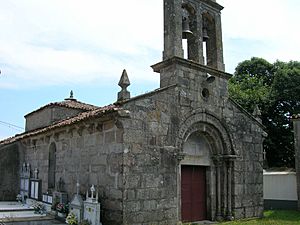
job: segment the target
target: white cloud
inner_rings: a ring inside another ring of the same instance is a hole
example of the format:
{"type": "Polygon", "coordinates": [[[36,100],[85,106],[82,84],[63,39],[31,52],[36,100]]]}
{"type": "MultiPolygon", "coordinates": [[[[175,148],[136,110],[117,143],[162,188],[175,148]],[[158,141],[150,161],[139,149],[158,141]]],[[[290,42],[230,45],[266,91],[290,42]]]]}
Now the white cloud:
{"type": "MultiPolygon", "coordinates": [[[[0,25],[1,29],[0,42],[5,44],[0,44],[0,65],[2,72],[0,88],[12,88],[29,87],[33,85],[47,85],[72,83],[89,83],[118,78],[124,68],[128,69],[131,80],[158,82],[158,76],[154,75],[149,66],[161,60],[161,55],[163,48],[163,7],[162,0],[137,0],[117,1],[91,0],[28,0],[24,1],[14,0],[1,0],[0,15],[0,25]]],[[[249,1],[233,0],[218,0],[225,8],[222,13],[225,56],[225,61],[231,69],[244,58],[236,56],[238,55],[245,57],[258,55],[272,61],[279,59],[283,60],[298,59],[300,50],[296,45],[300,36],[300,29],[296,29],[300,21],[298,13],[300,9],[298,0],[253,0],[249,1]],[[229,45],[228,40],[237,39],[260,43],[264,48],[254,48],[245,53],[245,47],[234,43],[229,45]]]]}
{"type": "Polygon", "coordinates": [[[5,1],[0,10],[0,26],[4,32],[0,37],[0,42],[7,44],[0,46],[0,63],[4,75],[10,77],[2,81],[2,87],[18,86],[18,82],[34,85],[75,82],[75,83],[90,82],[101,79],[109,79],[113,77],[119,77],[124,67],[132,70],[131,79],[150,80],[156,79],[146,74],[152,71],[148,67],[159,60],[162,47],[162,8],[159,0],[154,1],[138,0],[121,1],[117,3],[110,1],[97,0],[81,1],[61,0],[43,1],[33,0],[20,2],[16,0],[5,1]]]}
{"type": "MultiPolygon", "coordinates": [[[[263,57],[270,61],[274,61],[277,59],[285,61],[294,60],[299,60],[300,45],[298,45],[300,34],[300,29],[298,29],[300,18],[299,12],[300,10],[300,5],[298,0],[263,0],[265,1],[257,0],[246,1],[236,0],[218,0],[219,3],[225,6],[225,8],[222,13],[223,33],[224,40],[229,39],[241,39],[250,42],[260,42],[262,46],[258,49],[254,48],[253,51],[249,51],[249,55],[263,57]]],[[[235,51],[242,55],[244,50],[243,46],[236,45],[238,46],[230,46],[235,49],[227,49],[229,51],[235,51]]],[[[225,43],[225,50],[226,52],[226,41],[225,43]]]]}

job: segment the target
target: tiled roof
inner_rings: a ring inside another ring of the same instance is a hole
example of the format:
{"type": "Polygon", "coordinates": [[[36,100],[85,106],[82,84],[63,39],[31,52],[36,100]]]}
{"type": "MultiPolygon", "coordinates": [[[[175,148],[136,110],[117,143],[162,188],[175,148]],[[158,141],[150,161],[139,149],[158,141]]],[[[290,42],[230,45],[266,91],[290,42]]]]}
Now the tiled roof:
{"type": "Polygon", "coordinates": [[[17,135],[13,137],[8,138],[4,140],[0,141],[0,145],[2,145],[9,144],[22,139],[28,137],[40,134],[53,129],[62,127],[66,126],[91,118],[99,117],[103,115],[121,110],[122,108],[112,104],[104,107],[97,107],[97,109],[92,110],[85,112],[83,112],[74,117],[63,120],[60,121],[56,123],[46,127],[37,129],[33,131],[22,133],[17,135]]]}
{"type": "Polygon", "coordinates": [[[99,107],[92,105],[88,104],[78,101],[75,99],[67,99],[67,100],[60,102],[58,102],[50,103],[38,109],[31,112],[24,116],[26,117],[45,108],[53,106],[59,106],[73,109],[77,109],[85,111],[95,110],[95,109],[99,108],[99,107]]]}

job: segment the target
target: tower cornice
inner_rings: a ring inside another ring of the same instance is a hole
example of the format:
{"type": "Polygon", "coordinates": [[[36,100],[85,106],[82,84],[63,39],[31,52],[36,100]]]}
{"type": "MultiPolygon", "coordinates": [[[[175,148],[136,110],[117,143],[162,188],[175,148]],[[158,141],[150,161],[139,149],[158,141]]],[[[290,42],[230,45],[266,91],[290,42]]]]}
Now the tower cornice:
{"type": "Polygon", "coordinates": [[[208,66],[201,64],[198,63],[191,60],[186,59],[174,56],[174,57],[171,58],[158,63],[151,66],[154,72],[161,73],[161,70],[171,65],[177,64],[178,65],[185,66],[185,67],[201,71],[209,73],[213,75],[227,80],[231,78],[232,76],[232,74],[224,72],[208,66]]]}

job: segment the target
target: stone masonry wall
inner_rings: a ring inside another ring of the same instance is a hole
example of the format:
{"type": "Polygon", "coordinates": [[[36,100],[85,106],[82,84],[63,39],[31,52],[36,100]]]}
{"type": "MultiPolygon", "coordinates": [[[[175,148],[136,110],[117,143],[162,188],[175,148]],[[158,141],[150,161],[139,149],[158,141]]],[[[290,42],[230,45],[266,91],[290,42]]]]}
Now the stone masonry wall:
{"type": "Polygon", "coordinates": [[[26,131],[30,131],[39,128],[48,126],[54,123],[55,122],[65,119],[69,117],[73,117],[83,111],[78,109],[73,109],[57,106],[50,106],[27,116],[26,117],[26,131]]]}
{"type": "Polygon", "coordinates": [[[80,192],[84,197],[88,188],[93,184],[98,192],[101,203],[102,217],[103,224],[108,225],[115,225],[122,224],[122,188],[123,184],[122,175],[123,149],[123,133],[122,128],[117,127],[113,119],[103,118],[100,121],[95,119],[74,125],[70,125],[67,129],[62,128],[37,136],[35,136],[29,139],[23,140],[26,163],[30,163],[32,169],[39,168],[39,177],[42,181],[43,193],[47,192],[48,188],[48,172],[49,148],[52,142],[56,144],[56,183],[61,177],[65,183],[65,189],[67,192],[70,201],[76,190],[76,182],[79,181],[80,185],[80,192]]]}
{"type": "MultiPolygon", "coordinates": [[[[241,218],[258,217],[262,216],[263,206],[263,152],[262,145],[264,132],[259,124],[246,112],[240,107],[228,98],[227,84],[227,80],[216,76],[216,80],[212,83],[205,82],[206,76],[206,72],[197,70],[190,68],[177,66],[176,70],[177,72],[179,87],[179,103],[181,107],[181,115],[178,116],[179,119],[185,117],[198,109],[201,109],[215,116],[223,125],[230,137],[233,148],[231,154],[235,154],[239,157],[234,161],[234,178],[232,182],[234,187],[233,200],[233,213],[236,218],[241,218]],[[206,93],[202,92],[206,89],[206,93]]],[[[211,72],[210,75],[218,75],[211,72]]],[[[168,70],[171,74],[173,70],[168,70]]]]}
{"type": "Polygon", "coordinates": [[[231,133],[234,150],[238,157],[234,164],[234,177],[233,181],[234,185],[234,191],[233,195],[234,203],[234,217],[237,219],[243,218],[260,217],[264,216],[263,215],[263,148],[262,144],[264,137],[263,138],[262,128],[252,121],[243,111],[238,109],[235,104],[228,102],[226,110],[225,119],[231,133]]]}
{"type": "Polygon", "coordinates": [[[20,157],[19,152],[18,145],[16,144],[10,144],[12,145],[5,146],[0,148],[0,201],[15,201],[16,197],[19,192],[19,158],[20,157]]]}
{"type": "MultiPolygon", "coordinates": [[[[229,99],[227,89],[227,80],[217,77],[214,83],[205,83],[206,72],[183,66],[173,64],[164,70],[162,78],[170,78],[178,85],[169,87],[129,101],[123,106],[131,112],[131,119],[126,119],[122,121],[124,128],[124,143],[127,148],[124,158],[124,224],[132,225],[175,224],[181,220],[180,207],[178,174],[179,164],[175,156],[178,152],[176,148],[179,135],[180,125],[183,121],[200,111],[212,116],[223,126],[220,132],[224,132],[229,138],[228,142],[231,148],[227,154],[234,154],[238,157],[233,164],[232,193],[231,197],[233,214],[234,218],[240,218],[261,216],[263,208],[262,179],[263,172],[262,163],[262,152],[263,130],[254,118],[229,99]]],[[[226,214],[225,207],[222,203],[222,211],[226,214]]],[[[201,122],[207,122],[204,116],[201,122]]]]}
{"type": "Polygon", "coordinates": [[[124,225],[133,225],[176,224],[178,220],[178,202],[177,185],[178,163],[174,154],[173,149],[164,147],[168,138],[173,138],[172,143],[175,141],[175,135],[173,135],[174,129],[169,129],[176,124],[176,118],[172,118],[173,111],[177,111],[175,99],[172,95],[174,94],[174,90],[170,90],[128,102],[125,107],[131,111],[131,118],[122,120],[124,128],[124,144],[126,147],[126,153],[124,157],[124,225]]]}

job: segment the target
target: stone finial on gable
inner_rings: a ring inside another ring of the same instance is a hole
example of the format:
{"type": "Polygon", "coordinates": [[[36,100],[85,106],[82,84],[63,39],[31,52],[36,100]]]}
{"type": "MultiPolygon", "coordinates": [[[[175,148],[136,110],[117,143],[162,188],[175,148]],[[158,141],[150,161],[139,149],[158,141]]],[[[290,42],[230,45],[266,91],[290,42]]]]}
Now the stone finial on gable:
{"type": "Polygon", "coordinates": [[[261,118],[261,111],[258,106],[259,105],[256,105],[252,114],[257,120],[261,122],[262,121],[261,118]]]}
{"type": "Polygon", "coordinates": [[[261,112],[258,106],[259,105],[256,105],[253,112],[253,116],[256,117],[260,117],[261,116],[261,112]]]}
{"type": "Polygon", "coordinates": [[[124,69],[121,76],[120,80],[118,84],[122,89],[119,93],[118,91],[118,101],[120,101],[130,99],[130,93],[131,92],[127,91],[127,87],[131,84],[130,83],[126,70],[124,69]]]}
{"type": "Polygon", "coordinates": [[[66,100],[72,101],[76,101],[76,99],[74,97],[73,90],[71,90],[70,93],[70,97],[65,99],[66,100]]]}

